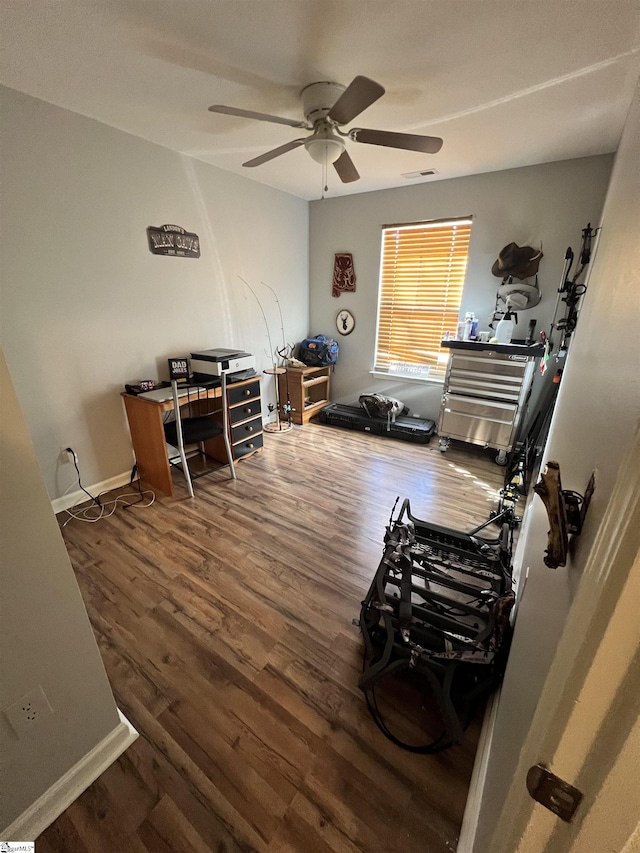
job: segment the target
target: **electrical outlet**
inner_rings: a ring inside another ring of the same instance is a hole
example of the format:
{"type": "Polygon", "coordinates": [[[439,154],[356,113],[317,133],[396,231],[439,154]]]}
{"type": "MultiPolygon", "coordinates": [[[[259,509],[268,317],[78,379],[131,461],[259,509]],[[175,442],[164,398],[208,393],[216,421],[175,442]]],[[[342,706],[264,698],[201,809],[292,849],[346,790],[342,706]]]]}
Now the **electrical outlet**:
{"type": "Polygon", "coordinates": [[[72,461],[73,457],[72,453],[70,451],[68,446],[60,446],[59,459],[60,464],[68,463],[72,461]]]}
{"type": "Polygon", "coordinates": [[[44,718],[51,715],[53,711],[41,686],[38,685],[11,705],[2,710],[4,715],[19,738],[41,723],[44,718]]]}

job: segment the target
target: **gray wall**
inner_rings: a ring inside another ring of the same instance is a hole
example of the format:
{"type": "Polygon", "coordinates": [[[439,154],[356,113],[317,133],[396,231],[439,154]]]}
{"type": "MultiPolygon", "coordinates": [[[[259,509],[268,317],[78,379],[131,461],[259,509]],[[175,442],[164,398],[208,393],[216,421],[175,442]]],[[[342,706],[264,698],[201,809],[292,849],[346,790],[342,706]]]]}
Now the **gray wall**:
{"type": "Polygon", "coordinates": [[[332,399],[349,403],[368,390],[390,394],[404,400],[416,414],[437,420],[442,383],[421,384],[372,377],[369,372],[373,366],[382,225],[388,224],[473,215],[473,222],[465,287],[460,314],[472,309],[480,319],[480,328],[486,328],[494,307],[496,290],[500,280],[491,274],[491,267],[501,249],[512,240],[520,245],[543,245],[544,256],[539,268],[539,283],[543,298],[537,307],[521,313],[514,337],[525,338],[529,318],[537,319],[536,331],[549,328],[560,284],[566,248],[571,245],[578,250],[582,228],[600,217],[613,157],[606,155],[436,182],[334,199],[315,201],[310,204],[310,304],[311,332],[338,336],[342,348],[332,384],[332,399]],[[334,254],[343,250],[353,254],[357,281],[356,292],[332,298],[331,285],[334,254]],[[345,307],[353,310],[357,325],[349,337],[339,338],[334,325],[338,310],[345,307]]]}
{"type": "MultiPolygon", "coordinates": [[[[71,446],[78,452],[84,485],[95,484],[132,470],[133,456],[120,394],[124,384],[141,378],[166,379],[166,358],[210,347],[237,347],[255,353],[258,371],[273,363],[259,306],[238,276],[250,282],[263,304],[274,345],[282,343],[277,302],[261,281],[273,287],[280,299],[287,339],[297,342],[308,333],[308,202],[226,172],[9,89],[2,89],[3,139],[2,162],[2,289],[1,339],[50,497],[57,498],[74,482],[73,465],[59,463],[60,448],[71,446]],[[200,235],[203,253],[198,260],[153,256],[147,248],[146,226],[174,223],[200,235]]],[[[263,378],[263,393],[267,401],[273,398],[272,379],[263,378]]]]}
{"type": "Polygon", "coordinates": [[[0,633],[1,707],[7,707],[40,684],[54,712],[19,738],[0,713],[0,752],[2,768],[2,795],[0,799],[0,828],[7,827],[74,765],[120,725],[117,710],[74,574],[48,497],[2,351],[0,349],[0,397],[2,405],[0,518],[2,549],[2,629],[0,633]]]}

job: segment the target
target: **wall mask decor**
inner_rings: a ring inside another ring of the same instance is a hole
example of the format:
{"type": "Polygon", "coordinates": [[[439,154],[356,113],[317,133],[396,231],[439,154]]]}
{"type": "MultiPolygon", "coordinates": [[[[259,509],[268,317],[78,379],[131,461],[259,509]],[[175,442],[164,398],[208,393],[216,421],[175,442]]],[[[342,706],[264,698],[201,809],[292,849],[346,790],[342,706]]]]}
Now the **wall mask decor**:
{"type": "Polygon", "coordinates": [[[335,253],[334,268],[332,288],[332,296],[339,297],[342,292],[355,292],[356,288],[356,278],[354,268],[353,258],[351,253],[335,253]]]}

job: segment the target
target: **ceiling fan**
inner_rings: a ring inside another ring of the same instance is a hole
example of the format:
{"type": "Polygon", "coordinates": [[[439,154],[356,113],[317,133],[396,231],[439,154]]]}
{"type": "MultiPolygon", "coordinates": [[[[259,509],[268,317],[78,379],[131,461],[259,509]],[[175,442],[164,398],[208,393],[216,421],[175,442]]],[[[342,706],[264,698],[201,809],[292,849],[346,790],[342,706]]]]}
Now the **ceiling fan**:
{"type": "Polygon", "coordinates": [[[346,149],[345,139],[357,142],[428,153],[437,153],[443,144],[442,138],[362,128],[354,128],[348,131],[341,131],[341,126],[350,122],[385,93],[385,89],[379,84],[364,76],[356,76],[346,88],[340,84],[329,82],[319,82],[308,85],[300,92],[306,122],[222,105],[209,106],[209,111],[286,125],[313,132],[310,136],[292,140],[242,164],[245,168],[258,166],[303,145],[314,160],[325,166],[332,162],[341,181],[346,183],[358,180],[360,176],[346,149]]]}

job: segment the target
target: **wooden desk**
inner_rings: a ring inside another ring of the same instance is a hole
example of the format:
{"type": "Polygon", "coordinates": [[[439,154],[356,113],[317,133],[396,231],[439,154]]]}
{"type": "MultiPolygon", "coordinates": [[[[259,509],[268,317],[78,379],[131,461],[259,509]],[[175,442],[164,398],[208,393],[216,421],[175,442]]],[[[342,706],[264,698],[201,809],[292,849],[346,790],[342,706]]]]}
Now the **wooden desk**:
{"type": "MultiPolygon", "coordinates": [[[[140,479],[156,491],[173,497],[173,485],[164,432],[163,415],[173,410],[173,399],[158,402],[123,392],[122,394],[129,424],[132,442],[140,479]]],[[[222,401],[222,390],[220,386],[207,389],[207,397],[220,399],[220,419],[222,423],[222,406],[226,404],[228,411],[229,438],[234,461],[247,458],[262,449],[263,443],[260,386],[260,377],[256,376],[239,382],[228,382],[226,390],[227,401],[222,401]]],[[[205,453],[224,464],[229,464],[223,434],[204,442],[205,453]]],[[[204,389],[200,396],[204,400],[204,389]]]]}
{"type": "MultiPolygon", "coordinates": [[[[160,402],[122,392],[122,396],[126,410],[136,462],[140,479],[154,490],[173,497],[173,484],[163,426],[163,416],[174,408],[172,399],[160,402]]],[[[223,462],[228,462],[222,435],[205,442],[205,449],[208,454],[223,462]]],[[[205,395],[209,398],[221,398],[221,387],[208,388],[205,395]]],[[[204,390],[199,394],[204,400],[204,390]]]]}

